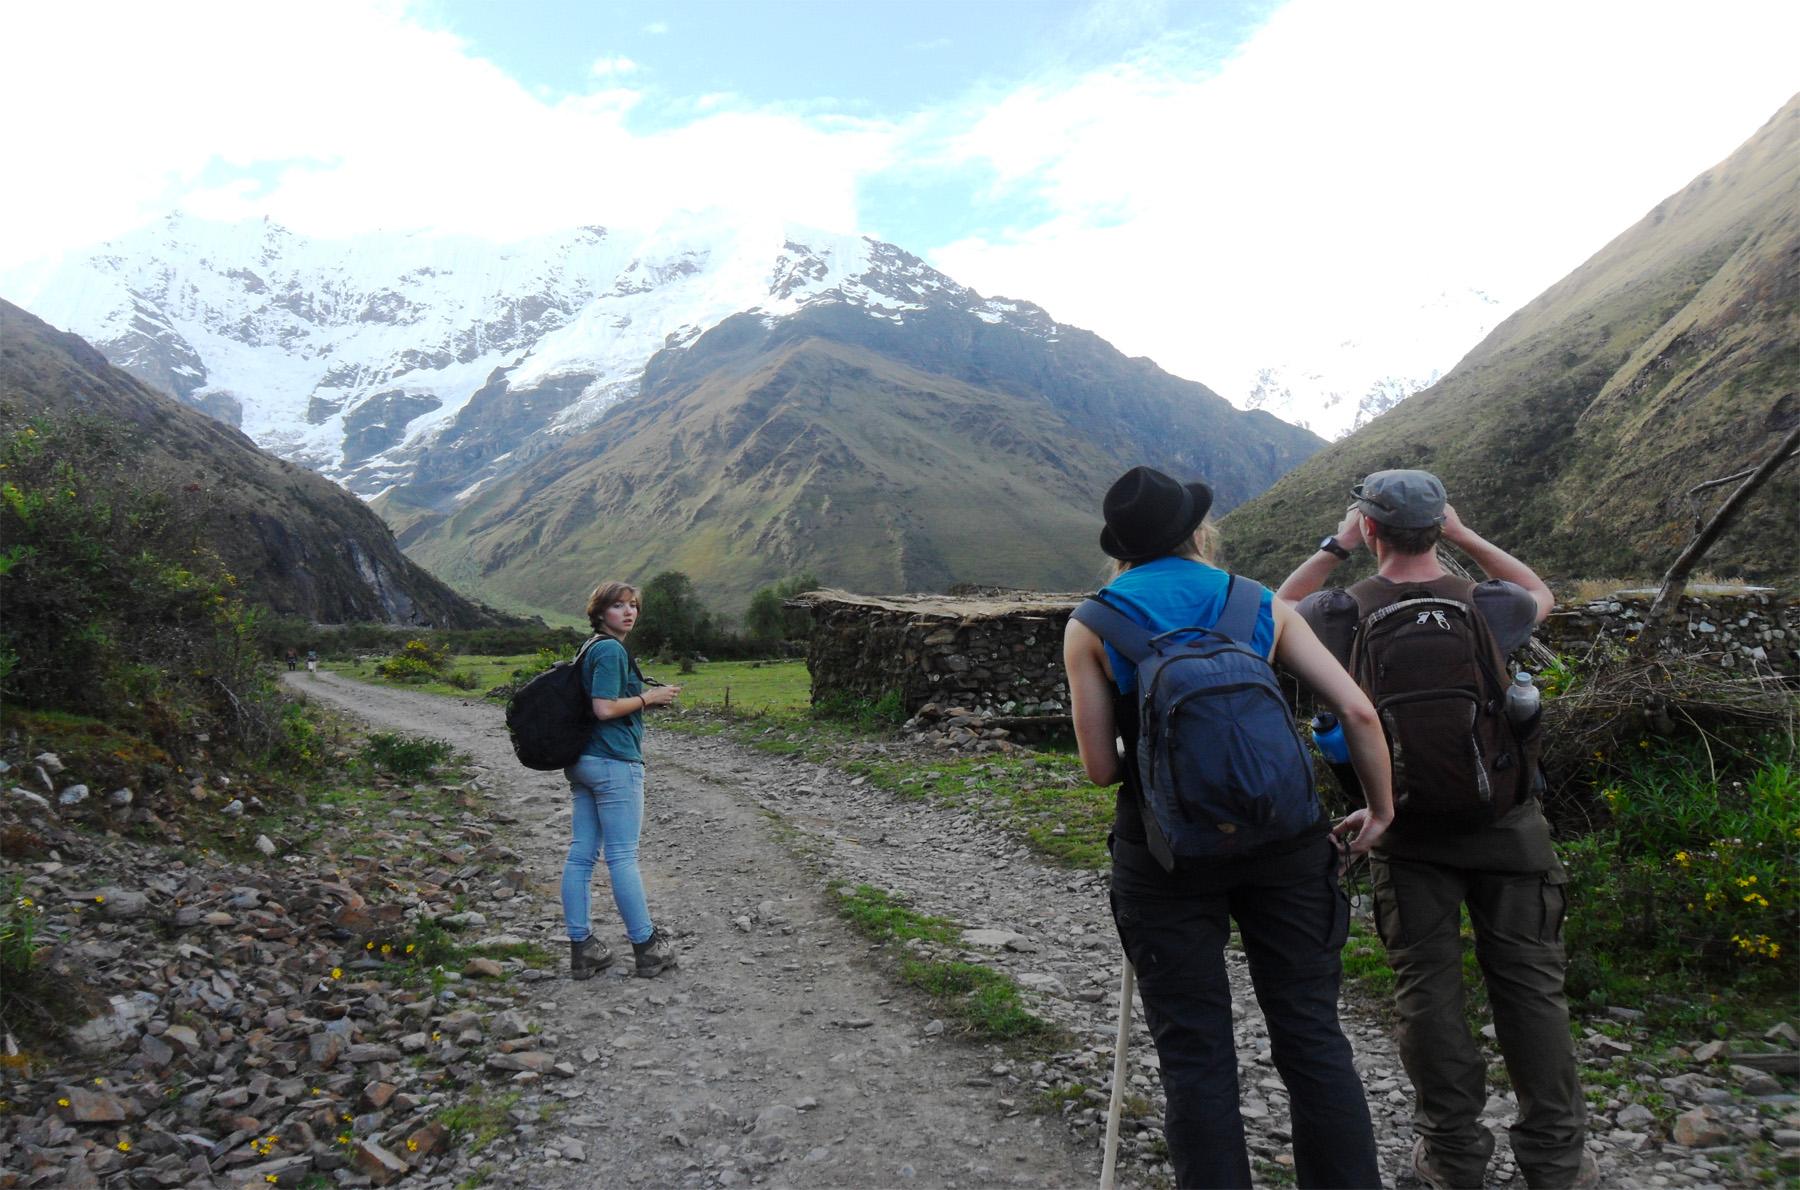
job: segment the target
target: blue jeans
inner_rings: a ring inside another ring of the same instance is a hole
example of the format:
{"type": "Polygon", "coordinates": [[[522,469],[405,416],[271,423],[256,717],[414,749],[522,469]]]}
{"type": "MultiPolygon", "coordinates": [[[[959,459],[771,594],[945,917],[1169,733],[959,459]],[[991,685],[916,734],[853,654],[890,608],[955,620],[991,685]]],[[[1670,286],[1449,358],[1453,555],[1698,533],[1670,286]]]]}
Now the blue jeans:
{"type": "Polygon", "coordinates": [[[644,942],[654,933],[637,860],[644,805],[644,764],[585,754],[564,772],[571,785],[573,801],[573,837],[563,871],[561,895],[568,937],[581,942],[591,934],[590,887],[596,860],[603,854],[607,866],[613,898],[631,942],[644,942]]]}
{"type": "Polygon", "coordinates": [[[1348,904],[1337,881],[1335,849],[1322,837],[1285,856],[1221,861],[1165,874],[1143,847],[1115,840],[1112,892],[1114,918],[1128,957],[1134,966],[1150,1032],[1157,1048],[1167,1103],[1165,1135],[1179,1187],[1250,1187],[1251,1174],[1242,1122],[1229,981],[1223,952],[1235,918],[1271,1039],[1273,1060],[1290,1096],[1296,1182],[1302,1187],[1379,1187],[1381,1182],[1365,1095],[1337,1016],[1342,949],[1348,926],[1348,904]]]}

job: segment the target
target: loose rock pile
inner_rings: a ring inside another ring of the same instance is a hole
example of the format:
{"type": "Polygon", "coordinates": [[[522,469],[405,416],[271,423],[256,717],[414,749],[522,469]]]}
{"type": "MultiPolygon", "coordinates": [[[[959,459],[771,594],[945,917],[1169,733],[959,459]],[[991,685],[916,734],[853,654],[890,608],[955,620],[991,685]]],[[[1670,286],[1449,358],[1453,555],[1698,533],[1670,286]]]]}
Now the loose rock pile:
{"type": "MultiPolygon", "coordinates": [[[[48,799],[11,795],[0,808],[9,869],[21,878],[12,912],[32,914],[49,988],[90,1001],[99,1010],[74,1032],[72,1052],[23,1050],[11,1037],[0,1077],[0,1186],[295,1186],[316,1173],[350,1185],[386,1185],[410,1174],[456,1169],[455,1138],[441,1116],[496,1081],[516,1088],[575,1073],[518,1007],[537,972],[518,936],[488,932],[486,915],[457,909],[463,897],[505,910],[531,900],[514,851],[495,841],[472,785],[384,789],[382,804],[425,803],[382,816],[353,806],[316,835],[302,818],[281,843],[259,834],[250,860],[197,847],[185,850],[73,829],[48,799]],[[448,961],[430,967],[417,960],[433,950],[448,961]]],[[[41,756],[19,769],[60,770],[56,757],[41,756]]]]}

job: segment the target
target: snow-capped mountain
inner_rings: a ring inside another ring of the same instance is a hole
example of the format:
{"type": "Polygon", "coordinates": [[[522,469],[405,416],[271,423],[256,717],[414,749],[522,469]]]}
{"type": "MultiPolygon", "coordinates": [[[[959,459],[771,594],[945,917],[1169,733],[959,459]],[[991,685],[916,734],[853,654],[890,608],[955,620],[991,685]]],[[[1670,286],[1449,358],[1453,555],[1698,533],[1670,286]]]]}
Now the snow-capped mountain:
{"type": "Polygon", "coordinates": [[[791,227],[746,228],[687,219],[644,235],[591,226],[508,245],[421,234],[313,241],[267,221],[221,224],[176,214],[80,258],[0,275],[0,291],[43,318],[91,341],[117,366],[237,427],[266,449],[332,476],[367,497],[422,477],[448,498],[465,492],[534,452],[533,444],[590,424],[612,403],[634,391],[652,354],[687,343],[734,313],[755,312],[776,319],[818,302],[844,303],[891,321],[928,306],[946,305],[1053,339],[1057,324],[1031,304],[985,299],[889,244],[791,227]]]}
{"type": "Polygon", "coordinates": [[[1294,358],[1260,368],[1234,403],[1241,409],[1260,409],[1331,440],[1342,438],[1441,378],[1444,372],[1435,366],[1421,373],[1394,374],[1394,360],[1442,360],[1447,367],[1498,323],[1504,312],[1497,299],[1478,289],[1436,294],[1431,300],[1387,313],[1358,312],[1359,328],[1342,340],[1304,358],[1294,358]]]}

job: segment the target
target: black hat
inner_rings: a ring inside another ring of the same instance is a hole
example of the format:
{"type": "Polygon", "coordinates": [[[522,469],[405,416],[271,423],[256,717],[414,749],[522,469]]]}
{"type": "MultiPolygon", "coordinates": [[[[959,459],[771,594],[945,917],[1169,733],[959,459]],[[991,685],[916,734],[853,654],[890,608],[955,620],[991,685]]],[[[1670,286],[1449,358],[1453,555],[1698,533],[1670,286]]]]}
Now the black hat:
{"type": "Polygon", "coordinates": [[[1131,469],[1111,486],[1103,501],[1104,528],[1099,542],[1104,553],[1123,562],[1143,562],[1168,554],[1193,534],[1210,508],[1214,496],[1206,483],[1182,484],[1154,468],[1141,466],[1131,469]]]}

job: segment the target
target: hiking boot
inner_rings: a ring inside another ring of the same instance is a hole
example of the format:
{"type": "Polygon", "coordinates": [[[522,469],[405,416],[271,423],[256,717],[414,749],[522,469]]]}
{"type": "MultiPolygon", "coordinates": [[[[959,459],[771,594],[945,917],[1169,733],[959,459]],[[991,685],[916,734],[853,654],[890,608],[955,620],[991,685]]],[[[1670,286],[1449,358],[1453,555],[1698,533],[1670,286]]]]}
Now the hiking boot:
{"type": "MultiPolygon", "coordinates": [[[[1416,1139],[1412,1152],[1411,1163],[1412,1171],[1419,1181],[1432,1190],[1457,1190],[1458,1185],[1437,1163],[1432,1157],[1425,1138],[1421,1136],[1416,1139]]],[[[1482,1182],[1478,1179],[1475,1185],[1479,1186],[1482,1182]]]]}
{"type": "Polygon", "coordinates": [[[612,950],[595,937],[591,936],[579,942],[571,942],[571,978],[578,981],[588,979],[611,964],[614,958],[612,950]]]}
{"type": "Polygon", "coordinates": [[[640,977],[653,977],[665,969],[678,967],[678,958],[670,939],[658,928],[646,941],[632,943],[635,956],[636,974],[640,977]]]}

